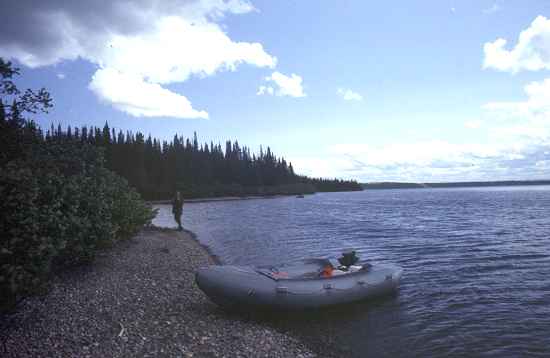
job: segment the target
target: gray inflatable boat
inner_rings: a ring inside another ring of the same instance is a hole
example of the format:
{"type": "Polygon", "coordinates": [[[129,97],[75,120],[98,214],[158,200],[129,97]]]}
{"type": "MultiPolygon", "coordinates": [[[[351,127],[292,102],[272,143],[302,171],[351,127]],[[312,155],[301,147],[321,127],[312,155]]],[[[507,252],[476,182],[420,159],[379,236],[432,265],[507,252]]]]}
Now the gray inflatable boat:
{"type": "Polygon", "coordinates": [[[275,266],[233,266],[225,265],[202,268],[196,272],[196,283],[205,294],[213,301],[224,308],[237,309],[260,309],[293,310],[316,308],[353,302],[393,292],[398,288],[403,269],[395,267],[360,264],[352,266],[346,271],[332,270],[328,274],[324,271],[329,267],[336,267],[327,259],[307,259],[301,261],[275,266]]]}

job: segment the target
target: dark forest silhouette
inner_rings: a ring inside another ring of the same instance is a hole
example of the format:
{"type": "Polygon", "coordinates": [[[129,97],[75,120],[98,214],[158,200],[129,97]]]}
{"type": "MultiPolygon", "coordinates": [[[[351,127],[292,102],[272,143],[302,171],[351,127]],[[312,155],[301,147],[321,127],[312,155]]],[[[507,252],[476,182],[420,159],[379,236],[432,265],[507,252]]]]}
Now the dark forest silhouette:
{"type": "Polygon", "coordinates": [[[106,123],[103,128],[94,127],[68,128],[64,131],[61,126],[53,127],[45,133],[46,140],[62,137],[103,148],[106,161],[106,167],[122,176],[148,200],[162,200],[170,198],[177,189],[187,198],[200,197],[290,194],[311,193],[318,191],[340,191],[363,190],[357,182],[332,179],[311,178],[295,174],[292,164],[282,158],[278,158],[268,146],[265,151],[261,148],[258,154],[252,153],[249,147],[242,146],[237,142],[226,141],[223,149],[221,144],[208,143],[200,144],[195,132],[192,139],[177,135],[170,141],[163,141],[138,133],[117,131],[106,123]]]}

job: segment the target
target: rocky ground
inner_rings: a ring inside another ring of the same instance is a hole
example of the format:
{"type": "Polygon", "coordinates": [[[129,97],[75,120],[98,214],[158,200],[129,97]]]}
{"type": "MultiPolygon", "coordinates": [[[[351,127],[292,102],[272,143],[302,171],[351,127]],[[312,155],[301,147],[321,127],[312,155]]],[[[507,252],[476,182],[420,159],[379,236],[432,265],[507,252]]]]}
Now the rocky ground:
{"type": "Polygon", "coordinates": [[[198,267],[214,263],[212,257],[188,233],[169,230],[147,229],[131,240],[101,253],[93,264],[71,270],[56,277],[49,292],[42,297],[34,297],[23,302],[17,312],[2,321],[0,356],[5,357],[311,357],[316,356],[298,340],[259,322],[233,315],[229,315],[218,309],[194,284],[194,272],[198,267]]]}

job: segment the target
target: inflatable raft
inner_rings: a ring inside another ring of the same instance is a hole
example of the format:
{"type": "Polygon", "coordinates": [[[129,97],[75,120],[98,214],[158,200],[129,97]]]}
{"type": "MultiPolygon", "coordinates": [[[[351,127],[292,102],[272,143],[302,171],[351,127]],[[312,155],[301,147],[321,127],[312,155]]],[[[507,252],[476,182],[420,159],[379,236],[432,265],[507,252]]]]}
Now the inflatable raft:
{"type": "Polygon", "coordinates": [[[228,265],[214,266],[199,269],[196,274],[196,283],[205,294],[218,305],[228,308],[296,310],[322,307],[353,302],[393,292],[398,288],[403,269],[392,267],[371,265],[367,263],[350,266],[346,271],[339,270],[327,259],[307,259],[301,261],[275,266],[232,266],[228,265]]]}

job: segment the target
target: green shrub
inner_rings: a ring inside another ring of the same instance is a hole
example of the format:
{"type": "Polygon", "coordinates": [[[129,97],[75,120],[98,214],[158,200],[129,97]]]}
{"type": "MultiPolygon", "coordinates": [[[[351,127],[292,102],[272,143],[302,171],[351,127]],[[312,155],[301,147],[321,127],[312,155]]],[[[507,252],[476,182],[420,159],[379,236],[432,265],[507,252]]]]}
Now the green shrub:
{"type": "Polygon", "coordinates": [[[0,236],[2,240],[0,251],[0,289],[3,308],[15,304],[16,294],[26,295],[33,288],[38,286],[42,282],[46,272],[48,272],[51,261],[55,255],[55,251],[49,239],[40,235],[40,208],[35,204],[39,201],[40,191],[36,179],[32,174],[31,169],[12,163],[0,171],[0,212],[0,236]]]}
{"type": "Polygon", "coordinates": [[[112,205],[111,210],[112,221],[114,225],[114,237],[120,239],[125,239],[133,236],[139,231],[140,226],[135,223],[141,223],[141,226],[151,222],[155,215],[150,206],[144,204],[138,192],[134,189],[130,187],[125,179],[111,172],[106,170],[106,176],[109,180],[109,184],[107,187],[108,197],[110,197],[112,205]]]}
{"type": "Polygon", "coordinates": [[[45,285],[53,267],[78,264],[92,260],[98,248],[109,246],[118,240],[129,238],[151,221],[153,215],[151,209],[141,199],[138,193],[121,178],[104,167],[102,150],[61,135],[55,138],[43,139],[38,131],[13,131],[11,135],[20,137],[19,143],[27,143],[15,157],[0,165],[0,284],[0,309],[12,308],[17,300],[35,292],[45,285]],[[29,136],[35,136],[34,140],[25,140],[29,136]]]}

